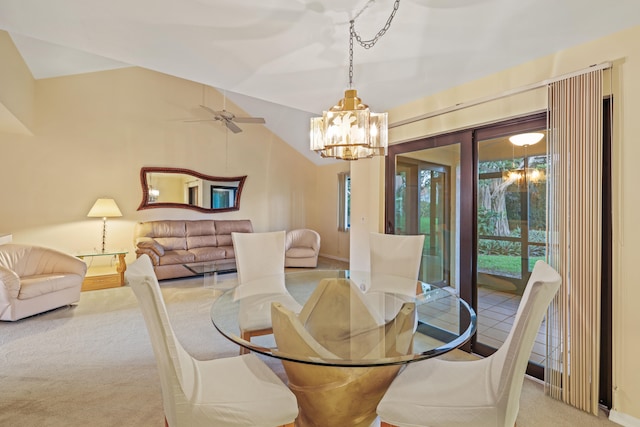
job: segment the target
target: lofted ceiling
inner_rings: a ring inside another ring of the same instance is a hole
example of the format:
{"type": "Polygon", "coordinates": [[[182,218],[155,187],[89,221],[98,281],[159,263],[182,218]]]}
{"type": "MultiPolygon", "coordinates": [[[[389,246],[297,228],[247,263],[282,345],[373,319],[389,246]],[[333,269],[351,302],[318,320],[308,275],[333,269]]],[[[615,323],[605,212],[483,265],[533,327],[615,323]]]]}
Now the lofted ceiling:
{"type": "MultiPolygon", "coordinates": [[[[138,66],[208,85],[225,91],[228,98],[249,114],[266,118],[268,128],[316,164],[328,162],[308,150],[309,118],[319,114],[340,99],[348,85],[348,57],[349,21],[356,17],[356,30],[365,40],[373,38],[386,22],[393,8],[393,0],[55,0],[0,0],[0,29],[8,31],[36,79],[130,66],[138,66]]],[[[640,2],[632,0],[401,0],[391,27],[372,49],[354,48],[354,87],[372,110],[380,112],[534,59],[640,24],[640,2]]]]}

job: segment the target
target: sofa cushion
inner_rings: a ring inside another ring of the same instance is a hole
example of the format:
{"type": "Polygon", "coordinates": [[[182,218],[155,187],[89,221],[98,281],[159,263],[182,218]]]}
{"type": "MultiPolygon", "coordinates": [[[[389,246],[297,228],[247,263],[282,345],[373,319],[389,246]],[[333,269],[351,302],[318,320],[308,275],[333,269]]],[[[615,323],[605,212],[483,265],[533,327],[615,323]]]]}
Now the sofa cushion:
{"type": "Polygon", "coordinates": [[[204,247],[202,248],[196,248],[188,250],[195,256],[195,262],[202,262],[219,260],[225,258],[225,250],[217,247],[204,247]]]}
{"type": "Polygon", "coordinates": [[[161,221],[153,221],[136,224],[136,229],[135,233],[138,238],[144,237],[148,237],[152,238],[166,250],[187,249],[186,242],[186,221],[170,220],[163,220],[161,221]]]}
{"type": "Polygon", "coordinates": [[[32,298],[58,291],[63,289],[72,288],[78,285],[83,280],[79,275],[59,274],[43,274],[41,275],[37,275],[22,277],[20,291],[17,299],[23,300],[32,298]]]}
{"type": "Polygon", "coordinates": [[[210,235],[208,236],[192,236],[186,238],[187,249],[191,250],[192,249],[196,248],[213,247],[217,247],[217,239],[215,235],[210,235]]]}
{"type": "Polygon", "coordinates": [[[182,264],[187,263],[191,263],[195,262],[195,255],[189,251],[183,250],[166,250],[164,256],[160,257],[160,265],[182,264]]]}
{"type": "Polygon", "coordinates": [[[314,249],[310,248],[298,247],[297,247],[289,249],[286,253],[286,257],[295,258],[302,258],[315,257],[316,253],[314,249]]]}
{"type": "Polygon", "coordinates": [[[159,237],[154,240],[158,243],[163,247],[165,251],[170,250],[168,251],[175,250],[186,250],[187,248],[186,242],[186,238],[182,237],[159,237]]]}
{"type": "Polygon", "coordinates": [[[232,232],[242,232],[249,233],[253,232],[252,224],[250,220],[215,220],[215,228],[217,234],[218,246],[233,246],[231,235],[232,232]]]}
{"type": "Polygon", "coordinates": [[[219,248],[224,250],[225,252],[225,258],[230,259],[234,259],[235,257],[235,253],[234,248],[231,244],[230,246],[219,246],[219,248]]]}
{"type": "Polygon", "coordinates": [[[216,235],[215,221],[211,220],[199,220],[195,221],[190,221],[186,222],[186,233],[187,247],[188,249],[204,247],[214,247],[218,245],[216,235]]]}
{"type": "Polygon", "coordinates": [[[186,225],[185,221],[175,220],[163,220],[159,221],[150,221],[136,224],[136,236],[141,237],[150,237],[154,238],[165,237],[186,237],[186,225]]]}

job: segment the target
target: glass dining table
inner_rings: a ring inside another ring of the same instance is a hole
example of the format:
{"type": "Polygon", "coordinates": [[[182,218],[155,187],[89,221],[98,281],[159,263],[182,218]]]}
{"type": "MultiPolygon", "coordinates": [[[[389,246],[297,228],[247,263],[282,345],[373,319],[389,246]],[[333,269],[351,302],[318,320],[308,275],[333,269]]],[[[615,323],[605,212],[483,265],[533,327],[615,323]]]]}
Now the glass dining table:
{"type": "Polygon", "coordinates": [[[302,427],[313,426],[342,425],[369,427],[376,417],[375,408],[388,386],[404,364],[429,359],[459,347],[470,339],[476,329],[476,315],[473,309],[449,288],[440,288],[398,276],[348,270],[306,270],[285,273],[242,284],[225,292],[214,301],[210,312],[213,325],[226,338],[253,352],[281,360],[288,379],[288,385],[297,397],[300,410],[296,425],[302,427]],[[261,318],[271,323],[273,334],[261,336],[248,341],[241,338],[241,322],[248,317],[261,318]],[[291,300],[290,295],[297,303],[293,308],[282,302],[291,300]]]}

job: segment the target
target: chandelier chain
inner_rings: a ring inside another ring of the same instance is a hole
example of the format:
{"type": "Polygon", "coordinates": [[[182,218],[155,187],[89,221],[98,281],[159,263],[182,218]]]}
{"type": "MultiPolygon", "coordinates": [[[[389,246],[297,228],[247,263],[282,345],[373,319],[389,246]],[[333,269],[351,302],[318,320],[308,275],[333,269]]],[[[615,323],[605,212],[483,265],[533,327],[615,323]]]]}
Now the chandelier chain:
{"type": "Polygon", "coordinates": [[[383,28],[379,30],[377,34],[372,39],[368,40],[362,40],[362,38],[355,30],[355,18],[350,21],[351,25],[350,31],[352,36],[356,39],[361,46],[366,49],[369,49],[374,46],[381,37],[387,32],[391,25],[393,19],[399,7],[400,0],[395,0],[394,3],[393,9],[383,28]]]}
{"type": "Polygon", "coordinates": [[[371,40],[362,40],[362,37],[355,31],[355,19],[359,17],[362,12],[368,7],[372,0],[370,0],[364,8],[358,13],[354,19],[350,20],[350,29],[349,52],[349,87],[352,88],[353,82],[353,40],[355,39],[359,45],[366,49],[372,48],[377,42],[389,29],[399,7],[400,0],[395,0],[394,3],[393,9],[385,24],[371,40]]]}

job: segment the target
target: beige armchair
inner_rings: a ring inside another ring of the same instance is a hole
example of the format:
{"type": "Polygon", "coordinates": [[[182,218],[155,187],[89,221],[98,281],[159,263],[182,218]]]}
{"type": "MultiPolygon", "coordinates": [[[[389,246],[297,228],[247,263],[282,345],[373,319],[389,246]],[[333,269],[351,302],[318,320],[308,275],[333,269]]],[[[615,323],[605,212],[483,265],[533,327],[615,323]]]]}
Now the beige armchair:
{"type": "Polygon", "coordinates": [[[315,268],[317,265],[318,256],[320,248],[320,236],[316,231],[308,229],[295,229],[287,232],[285,242],[285,267],[308,267],[315,268]]]}
{"type": "Polygon", "coordinates": [[[80,298],[81,286],[87,270],[87,265],[80,259],[57,250],[36,246],[12,244],[0,245],[0,320],[7,321],[13,321],[60,307],[78,302],[80,298]]]}

